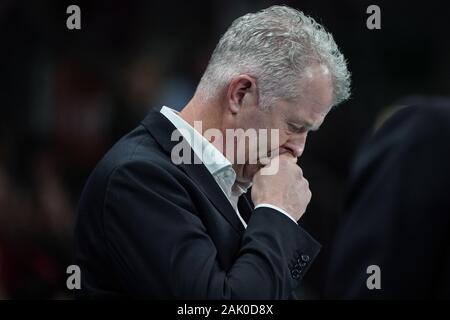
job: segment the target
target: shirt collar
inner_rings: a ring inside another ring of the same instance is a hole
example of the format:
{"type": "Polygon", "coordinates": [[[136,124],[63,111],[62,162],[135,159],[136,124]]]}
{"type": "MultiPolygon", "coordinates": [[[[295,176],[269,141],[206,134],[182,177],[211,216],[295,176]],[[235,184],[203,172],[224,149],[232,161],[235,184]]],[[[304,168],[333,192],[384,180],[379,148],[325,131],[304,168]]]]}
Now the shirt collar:
{"type": "Polygon", "coordinates": [[[230,169],[234,172],[233,184],[236,177],[235,173],[229,160],[211,143],[205,138],[188,123],[178,115],[178,112],[170,108],[163,106],[160,111],[181,133],[197,156],[204,164],[209,172],[214,176],[220,171],[230,169]]]}

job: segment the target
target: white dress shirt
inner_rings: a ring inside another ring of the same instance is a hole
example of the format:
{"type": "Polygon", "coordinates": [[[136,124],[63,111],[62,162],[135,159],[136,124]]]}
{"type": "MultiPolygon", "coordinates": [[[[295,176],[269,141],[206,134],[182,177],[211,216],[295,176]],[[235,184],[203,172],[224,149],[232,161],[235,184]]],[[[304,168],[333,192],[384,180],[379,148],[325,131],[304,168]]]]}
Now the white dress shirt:
{"type": "MultiPolygon", "coordinates": [[[[246,229],[247,224],[240,214],[237,205],[239,197],[252,185],[243,186],[236,183],[236,174],[230,162],[216,147],[205,138],[188,123],[178,115],[176,111],[163,105],[160,111],[180,132],[186,140],[197,156],[204,164],[222,190],[236,212],[238,217],[246,229]]],[[[297,223],[286,211],[273,205],[264,203],[256,206],[255,209],[261,207],[268,207],[276,210],[290,218],[293,222],[297,223]]]]}

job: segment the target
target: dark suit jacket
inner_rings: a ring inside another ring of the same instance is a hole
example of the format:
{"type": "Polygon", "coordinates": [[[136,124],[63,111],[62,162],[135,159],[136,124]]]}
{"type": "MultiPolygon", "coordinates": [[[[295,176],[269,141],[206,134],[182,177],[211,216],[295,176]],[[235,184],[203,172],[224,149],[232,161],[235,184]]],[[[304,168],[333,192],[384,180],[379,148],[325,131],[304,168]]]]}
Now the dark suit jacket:
{"type": "Polygon", "coordinates": [[[403,108],[391,117],[376,133],[360,151],[354,164],[350,190],[344,217],[334,242],[325,292],[327,298],[361,299],[372,298],[450,298],[450,101],[437,99],[433,100],[420,100],[415,101],[412,106],[403,108]],[[368,289],[366,283],[369,276],[366,269],[370,265],[380,266],[381,289],[368,289]]]}
{"type": "Polygon", "coordinates": [[[270,208],[260,208],[253,210],[249,202],[241,197],[239,207],[242,215],[251,216],[245,229],[221,189],[203,164],[185,164],[175,165],[170,158],[171,150],[179,141],[171,141],[171,135],[175,127],[159,112],[151,112],[138,127],[120,140],[104,157],[88,179],[80,200],[75,231],[76,263],[80,266],[82,275],[81,297],[141,297],[170,299],[174,298],[227,299],[288,299],[318,253],[320,245],[286,216],[270,208]]]}

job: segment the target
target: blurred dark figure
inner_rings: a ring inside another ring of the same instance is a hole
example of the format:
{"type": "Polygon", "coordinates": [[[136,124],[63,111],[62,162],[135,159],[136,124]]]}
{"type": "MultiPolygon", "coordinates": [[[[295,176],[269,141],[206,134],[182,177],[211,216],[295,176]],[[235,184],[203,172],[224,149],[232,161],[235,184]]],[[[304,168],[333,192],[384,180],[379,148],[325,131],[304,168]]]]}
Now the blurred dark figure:
{"type": "Polygon", "coordinates": [[[41,148],[34,154],[30,152],[29,157],[31,162],[27,167],[13,157],[10,145],[3,143],[0,138],[0,299],[31,298],[68,298],[65,286],[65,269],[70,263],[70,251],[67,245],[70,241],[72,221],[72,204],[58,168],[52,151],[41,148]]]}
{"type": "Polygon", "coordinates": [[[435,99],[415,98],[404,103],[405,107],[394,113],[364,146],[357,157],[352,171],[351,186],[345,212],[345,216],[335,238],[325,291],[325,298],[362,299],[397,299],[450,298],[450,109],[450,99],[435,99]],[[379,266],[381,289],[368,289],[366,282],[373,272],[368,273],[367,268],[371,265],[379,266]]]}

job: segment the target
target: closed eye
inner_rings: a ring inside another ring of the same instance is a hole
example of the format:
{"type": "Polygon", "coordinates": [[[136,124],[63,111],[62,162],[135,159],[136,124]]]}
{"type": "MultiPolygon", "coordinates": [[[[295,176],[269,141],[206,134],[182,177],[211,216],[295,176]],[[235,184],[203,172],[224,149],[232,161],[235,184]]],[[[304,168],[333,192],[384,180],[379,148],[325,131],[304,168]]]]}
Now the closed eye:
{"type": "Polygon", "coordinates": [[[300,134],[307,132],[308,130],[305,126],[299,125],[292,123],[288,123],[288,127],[289,131],[293,133],[300,134]]]}

